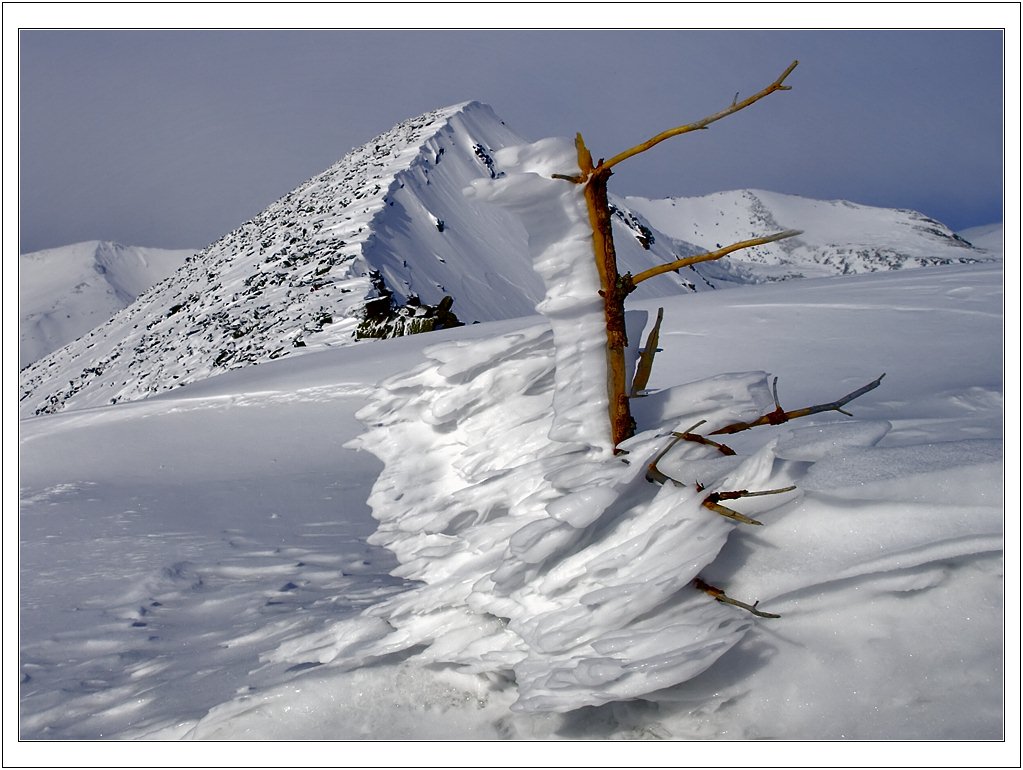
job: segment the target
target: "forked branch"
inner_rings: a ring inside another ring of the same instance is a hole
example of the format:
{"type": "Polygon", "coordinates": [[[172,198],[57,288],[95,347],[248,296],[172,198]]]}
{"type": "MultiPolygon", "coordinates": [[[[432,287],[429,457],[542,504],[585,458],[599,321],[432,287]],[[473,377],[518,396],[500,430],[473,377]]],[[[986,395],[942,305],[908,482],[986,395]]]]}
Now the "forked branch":
{"type": "Polygon", "coordinates": [[[783,410],[779,402],[777,394],[777,376],[774,381],[773,386],[775,409],[750,422],[737,422],[711,432],[709,435],[723,435],[732,434],[762,425],[778,425],[793,419],[827,411],[837,411],[850,416],[843,408],[847,403],[872,390],[879,386],[885,374],[884,373],[875,380],[833,402],[787,411],[783,410]]]}
{"type": "MultiPolygon", "coordinates": [[[[799,63],[795,60],[774,82],[744,100],[735,99],[729,107],[695,122],[666,130],[646,141],[614,156],[609,160],[599,159],[596,164],[580,133],[576,135],[576,149],[579,172],[572,174],[553,174],[554,178],[582,185],[592,234],[592,243],[603,301],[606,332],[606,370],[609,422],[611,443],[617,453],[619,444],[634,434],[636,425],[630,409],[625,362],[625,350],[628,343],[625,319],[624,301],[638,280],[619,272],[613,238],[607,183],[612,174],[612,167],[633,156],[642,153],[671,137],[704,128],[757,102],[775,91],[790,90],[783,82],[799,63]]],[[[654,274],[717,258],[737,249],[789,236],[789,231],[761,240],[727,247],[719,254],[711,253],[656,268],[654,274]]],[[[639,281],[653,275],[640,274],[639,281]]]]}
{"type": "Polygon", "coordinates": [[[692,581],[693,586],[711,596],[717,601],[744,609],[759,617],[770,618],[780,618],[778,614],[765,612],[757,609],[758,602],[750,604],[736,600],[729,596],[721,589],[709,584],[698,577],[692,581]]]}

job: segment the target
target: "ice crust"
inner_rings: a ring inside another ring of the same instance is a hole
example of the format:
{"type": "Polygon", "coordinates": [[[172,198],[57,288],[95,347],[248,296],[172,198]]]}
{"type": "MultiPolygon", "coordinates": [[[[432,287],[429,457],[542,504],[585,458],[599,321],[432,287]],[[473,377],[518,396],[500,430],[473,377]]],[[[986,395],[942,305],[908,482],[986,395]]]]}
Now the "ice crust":
{"type": "Polygon", "coordinates": [[[575,145],[565,139],[551,138],[529,145],[506,148],[496,153],[496,158],[509,176],[494,180],[475,180],[467,192],[474,197],[500,205],[518,214],[525,226],[534,268],[543,280],[547,292],[535,309],[550,320],[556,354],[554,407],[555,417],[550,433],[551,440],[568,443],[579,442],[605,454],[612,452],[607,427],[607,393],[601,389],[606,381],[603,301],[599,295],[600,283],[594,260],[591,229],[581,186],[565,180],[552,179],[552,174],[578,174],[575,145]]]}

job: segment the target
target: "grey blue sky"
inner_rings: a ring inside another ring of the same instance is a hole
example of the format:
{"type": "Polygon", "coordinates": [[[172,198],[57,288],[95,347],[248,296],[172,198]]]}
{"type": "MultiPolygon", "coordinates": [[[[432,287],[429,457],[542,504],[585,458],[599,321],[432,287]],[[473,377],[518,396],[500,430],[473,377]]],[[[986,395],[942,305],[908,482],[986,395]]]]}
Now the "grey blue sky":
{"type": "Polygon", "coordinates": [[[20,42],[20,251],[25,252],[94,238],[167,248],[204,247],[355,147],[406,117],[471,98],[490,103],[508,125],[529,139],[582,132],[595,155],[609,156],[668,127],[703,117],[771,82],[795,58],[801,63],[788,82],[792,87],[705,131],[674,139],[618,168],[611,185],[613,193],[651,197],[693,195],[746,187],[923,211],[957,229],[1001,221],[1003,182],[1003,40],[1001,31],[261,31],[21,31],[20,42]]]}

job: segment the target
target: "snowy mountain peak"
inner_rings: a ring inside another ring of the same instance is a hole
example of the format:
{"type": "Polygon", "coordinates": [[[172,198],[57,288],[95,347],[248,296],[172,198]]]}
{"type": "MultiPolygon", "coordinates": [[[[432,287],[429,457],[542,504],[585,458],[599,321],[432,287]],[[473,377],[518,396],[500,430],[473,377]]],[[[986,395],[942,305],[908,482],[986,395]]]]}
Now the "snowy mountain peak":
{"type": "Polygon", "coordinates": [[[79,340],[28,367],[22,375],[22,414],[56,411],[70,404],[89,406],[137,398],[229,369],[276,358],[318,345],[354,342],[365,302],[379,295],[379,275],[399,305],[415,298],[434,304],[449,294],[455,298],[454,311],[468,321],[529,313],[541,290],[526,261],[507,261],[492,269],[470,263],[489,234],[497,238],[510,227],[506,216],[465,205],[460,190],[473,178],[495,173],[488,162],[491,149],[520,141],[484,104],[467,102],[406,120],[352,152],[189,260],[172,277],[143,294],[137,302],[79,340]],[[490,299],[496,291],[505,296],[500,303],[490,299]]]}
{"type": "MultiPolygon", "coordinates": [[[[330,346],[469,323],[531,315],[545,292],[531,265],[527,233],[514,213],[464,193],[476,182],[501,178],[500,150],[526,144],[485,103],[467,101],[405,120],[347,155],[199,253],[111,318],[142,286],[127,277],[115,246],[96,248],[90,273],[109,276],[101,291],[112,299],[75,310],[88,319],[43,349],[26,346],[21,383],[21,416],[137,399],[229,370],[330,346]],[[27,362],[89,329],[88,334],[34,362],[27,362]]],[[[654,278],[640,285],[633,300],[787,278],[991,259],[991,252],[975,249],[943,226],[915,212],[872,208],[841,201],[817,201],[755,189],[657,201],[611,196],[620,270],[632,273],[786,227],[799,227],[804,235],[654,278]]],[[[22,330],[51,340],[44,330],[58,313],[41,300],[24,306],[39,309],[22,330]]],[[[50,287],[39,290],[50,301],[62,292],[50,287]]],[[[41,278],[28,285],[48,286],[41,278]]]]}
{"type": "MultiPolygon", "coordinates": [[[[187,261],[174,275],[140,296],[136,302],[82,338],[24,369],[22,376],[22,416],[135,399],[232,369],[329,346],[354,344],[358,339],[531,314],[545,291],[529,260],[526,233],[514,214],[463,194],[475,179],[494,179],[504,174],[495,158],[498,149],[525,143],[486,104],[468,101],[403,121],[350,153],[187,261]]],[[[640,270],[673,257],[674,242],[668,236],[634,239],[636,223],[623,219],[620,258],[625,269],[640,270]]],[[[689,291],[736,280],[727,267],[651,280],[638,297],[689,291]]]]}

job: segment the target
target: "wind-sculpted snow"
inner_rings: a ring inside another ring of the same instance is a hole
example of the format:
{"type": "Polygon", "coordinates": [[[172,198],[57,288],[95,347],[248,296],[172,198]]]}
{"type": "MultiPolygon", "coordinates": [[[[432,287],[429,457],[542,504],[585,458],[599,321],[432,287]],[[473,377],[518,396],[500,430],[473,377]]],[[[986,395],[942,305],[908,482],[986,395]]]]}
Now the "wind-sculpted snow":
{"type": "MultiPolygon", "coordinates": [[[[306,659],[358,668],[401,652],[421,664],[444,664],[514,684],[518,697],[512,709],[528,712],[562,711],[643,697],[693,679],[742,641],[752,618],[700,591],[706,574],[742,577],[741,563],[716,564],[736,523],[705,504],[733,491],[740,514],[760,517],[796,500],[792,476],[825,476],[829,487],[841,487],[839,457],[855,457],[884,438],[891,426],[884,420],[793,428],[741,453],[678,438],[703,425],[706,432],[768,413],[775,405],[765,372],[728,374],[693,383],[671,383],[635,401],[638,433],[613,452],[608,440],[604,321],[586,207],[579,187],[554,176],[576,173],[574,149],[568,141],[547,140],[496,154],[508,176],[476,183],[474,195],[512,209],[523,219],[535,268],[545,281],[546,295],[538,307],[548,324],[483,342],[433,347],[418,370],[384,381],[372,404],[357,414],[369,430],[350,446],[371,451],[385,464],[368,500],[380,525],[369,541],[392,551],[400,564],[393,574],[423,584],[370,608],[356,621],[343,621],[310,646],[290,645],[272,659],[306,659]]],[[[789,593],[803,586],[998,549],[999,521],[982,505],[968,522],[952,517],[931,525],[886,529],[887,510],[880,509],[867,529],[855,530],[854,549],[815,554],[815,569],[788,572],[789,584],[767,585],[767,596],[789,593]]],[[[896,448],[886,462],[945,468],[949,461],[896,448]]],[[[633,313],[629,333],[633,363],[646,315],[633,313]]],[[[782,558],[806,558],[807,543],[782,558]]],[[[998,450],[985,441],[982,456],[998,450]]]]}
{"type": "Polygon", "coordinates": [[[646,479],[647,466],[671,441],[671,434],[706,420],[707,430],[770,411],[772,401],[765,372],[729,374],[658,390],[636,409],[644,430],[625,445],[628,455],[608,458],[550,439],[555,358],[550,329],[539,325],[495,340],[431,347],[421,368],[385,381],[372,404],[357,414],[370,428],[351,445],[372,452],[385,463],[369,499],[378,527],[369,542],[392,550],[400,565],[392,574],[421,584],[330,628],[315,641],[306,638],[277,651],[270,660],[330,662],[346,668],[364,667],[401,652],[420,664],[446,664],[499,681],[514,681],[521,711],[562,711],[640,697],[656,699],[658,691],[699,675],[743,639],[753,623],[784,629],[786,608],[770,601],[834,581],[907,570],[1001,548],[1000,509],[990,501],[971,504],[968,478],[997,496],[1001,443],[987,440],[876,449],[891,427],[887,421],[839,418],[779,429],[752,453],[729,458],[703,445],[681,442],[657,463],[659,471],[687,486],[658,485],[646,479]],[[764,528],[735,524],[699,504],[713,490],[778,488],[797,483],[797,492],[738,501],[734,507],[765,522],[764,528]],[[690,584],[697,575],[729,588],[731,595],[782,611],[782,619],[759,619],[716,602],[690,584]],[[967,467],[946,506],[936,503],[934,483],[957,467],[967,467]],[[900,479],[903,492],[865,503],[863,492],[890,474],[900,479]],[[859,507],[852,512],[837,494],[846,486],[859,507]],[[930,474],[929,481],[913,482],[915,473],[930,474]],[[730,538],[736,547],[720,556],[730,538]]]}
{"type": "MultiPolygon", "coordinates": [[[[685,415],[667,413],[665,426],[632,439],[623,459],[595,453],[587,446],[551,440],[555,360],[550,329],[539,326],[496,340],[431,348],[421,369],[385,382],[373,404],[357,415],[371,427],[354,445],[377,454],[385,465],[369,500],[380,526],[369,541],[393,551],[400,564],[394,575],[425,583],[370,610],[365,616],[387,622],[375,626],[378,637],[345,645],[350,626],[338,625],[330,657],[354,664],[427,644],[418,658],[514,679],[519,691],[518,709],[561,711],[639,696],[697,675],[740,639],[749,621],[687,585],[720,550],[734,525],[702,507],[697,487],[656,486],[644,478],[649,461],[667,442],[666,434],[708,414],[730,420],[753,416],[767,391],[763,373],[695,384],[680,398],[701,406],[685,415]]],[[[771,472],[759,457],[724,472],[737,485],[763,486],[771,472]]]]}
{"type": "Polygon", "coordinates": [[[968,265],[747,287],[668,299],[649,395],[633,402],[643,432],[624,458],[595,464],[587,452],[548,441],[554,354],[549,324],[537,318],[480,324],[423,336],[330,350],[235,371],[149,399],[23,421],[20,432],[20,730],[22,739],[177,738],[222,739],[624,739],[943,740],[998,742],[1003,733],[1004,605],[1003,516],[1016,491],[1002,486],[1002,274],[996,265],[968,265]],[[737,458],[680,442],[657,467],[690,487],[669,490],[644,481],[638,467],[670,438],[652,429],[718,425],[774,407],[762,371],[772,368],[786,409],[830,400],[886,370],[883,386],[848,405],[855,416],[824,414],[731,436],[737,458]],[[758,619],[685,585],[644,616],[633,616],[628,604],[689,572],[695,545],[682,535],[702,528],[725,543],[700,574],[707,582],[782,618],[758,619]],[[701,507],[695,520],[688,494],[761,480],[770,488],[796,484],[794,493],[732,502],[764,526],[733,525],[701,507]],[[719,652],[706,635],[722,619],[739,639],[701,673],[673,687],[627,695],[687,675],[719,652]],[[679,503],[663,520],[655,520],[657,498],[677,490],[679,503]],[[621,661],[646,661],[662,673],[649,676],[621,661]],[[577,663],[566,633],[581,635],[577,663]],[[567,711],[570,702],[612,702],[567,711]],[[351,438],[369,451],[343,449],[351,438]]]}

